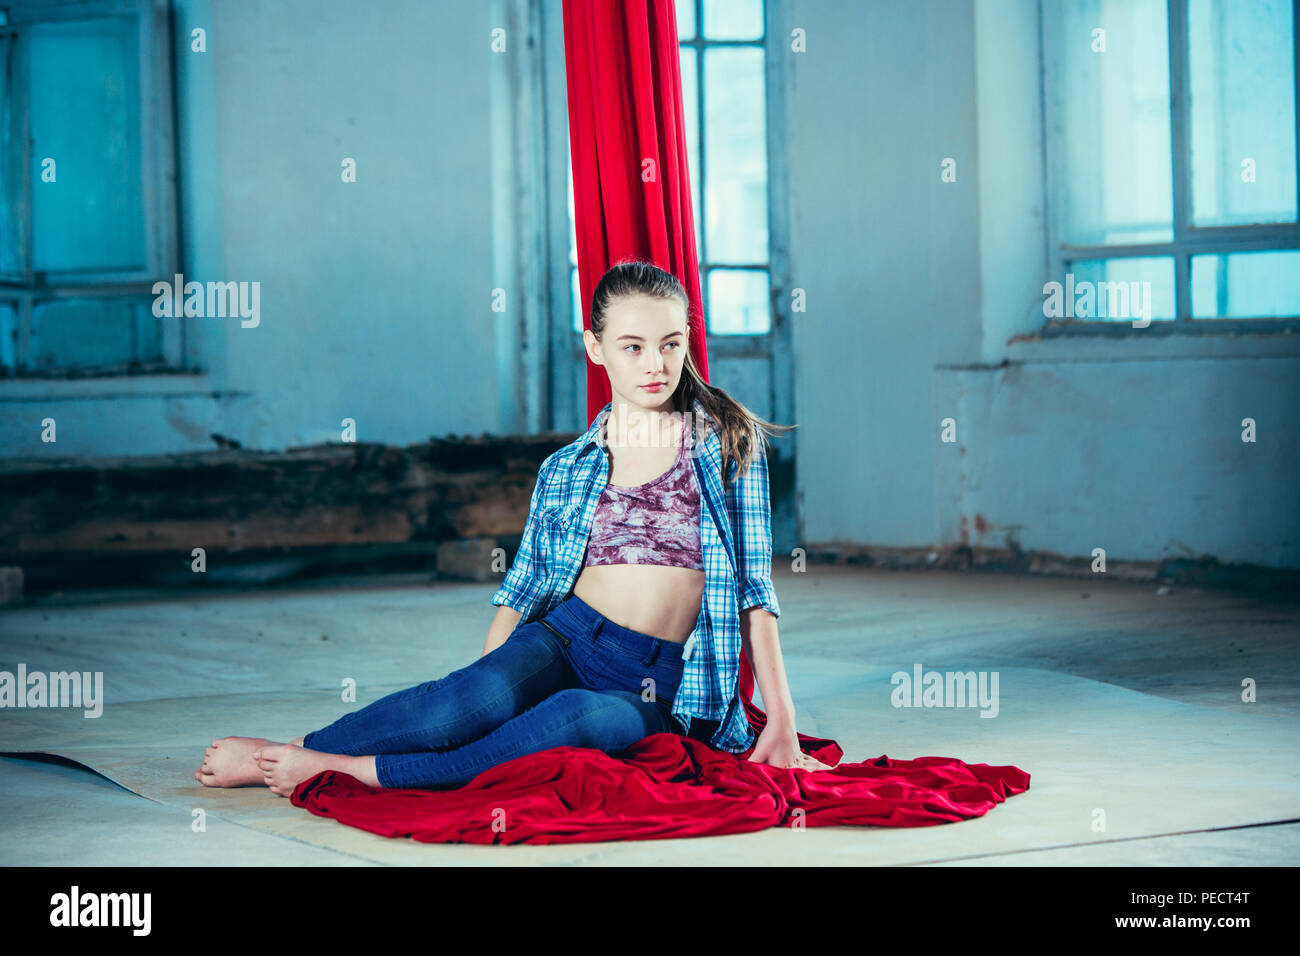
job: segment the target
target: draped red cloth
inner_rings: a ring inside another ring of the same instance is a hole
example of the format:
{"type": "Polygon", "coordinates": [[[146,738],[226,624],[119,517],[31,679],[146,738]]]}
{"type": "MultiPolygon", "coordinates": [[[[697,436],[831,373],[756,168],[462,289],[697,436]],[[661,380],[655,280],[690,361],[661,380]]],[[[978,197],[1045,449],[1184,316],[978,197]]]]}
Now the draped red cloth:
{"type": "Polygon", "coordinates": [[[588,748],[556,747],[496,766],[462,787],[443,791],[373,788],[340,771],[326,771],[298,785],[289,799],[317,815],[388,837],[407,837],[426,843],[549,844],[675,838],[748,832],[778,826],[868,825],[913,828],[979,817],[1009,796],[1028,790],[1029,775],[1015,767],[965,763],[957,759],[933,756],[899,761],[887,756],[821,771],[783,770],[719,751],[693,739],[673,734],[657,734],[643,739],[619,757],[588,748]]]}
{"type": "MultiPolygon", "coordinates": [[[[709,376],[686,140],[675,7],[671,0],[564,0],[563,12],[578,269],[584,328],[590,328],[590,304],[596,285],[607,270],[620,259],[635,256],[677,276],[690,298],[689,346],[706,383],[709,376]]],[[[587,361],[589,424],[612,397],[605,369],[587,361]]]]}
{"type": "MultiPolygon", "coordinates": [[[[935,825],[981,816],[1008,797],[1028,790],[1030,775],[1017,767],[969,764],[955,758],[934,756],[894,760],[885,755],[859,763],[840,764],[843,753],[836,741],[797,733],[801,750],[832,766],[831,771],[785,770],[747,760],[752,750],[737,755],[719,751],[697,740],[675,734],[655,734],[620,753],[610,754],[591,748],[559,747],[520,757],[487,770],[460,788],[441,790],[373,788],[342,772],[328,770],[297,785],[290,802],[315,814],[388,837],[407,837],[427,843],[546,844],[689,837],[747,832],[778,826],[870,825],[896,828],[935,825]]],[[[765,715],[752,704],[753,674],[742,652],[740,675],[741,697],[755,732],[765,727],[765,715]]]]}

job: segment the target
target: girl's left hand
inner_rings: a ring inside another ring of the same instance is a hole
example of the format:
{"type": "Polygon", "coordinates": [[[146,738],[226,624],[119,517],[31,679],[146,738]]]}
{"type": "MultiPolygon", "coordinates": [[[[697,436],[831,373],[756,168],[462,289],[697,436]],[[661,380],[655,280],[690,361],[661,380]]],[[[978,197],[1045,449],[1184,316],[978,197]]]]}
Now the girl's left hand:
{"type": "Polygon", "coordinates": [[[797,734],[793,728],[783,729],[769,723],[759,735],[749,759],[754,762],[764,763],[782,769],[828,770],[833,768],[810,755],[802,752],[799,746],[797,734]]]}

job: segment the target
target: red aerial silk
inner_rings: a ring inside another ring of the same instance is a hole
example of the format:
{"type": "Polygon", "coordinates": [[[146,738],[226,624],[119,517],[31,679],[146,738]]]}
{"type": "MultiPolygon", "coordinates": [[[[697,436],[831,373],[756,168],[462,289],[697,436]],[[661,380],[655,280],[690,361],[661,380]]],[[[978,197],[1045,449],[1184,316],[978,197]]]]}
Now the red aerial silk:
{"type": "MultiPolygon", "coordinates": [[[[597,282],[621,258],[635,256],[674,274],[683,284],[691,304],[688,332],[689,345],[704,381],[709,381],[705,333],[688,165],[675,8],[671,0],[564,0],[563,13],[578,269],[584,328],[590,328],[590,306],[597,282]]],[[[605,369],[587,361],[589,423],[612,397],[605,369]]]]}
{"type": "MultiPolygon", "coordinates": [[[[529,754],[488,769],[460,788],[441,790],[373,788],[340,771],[325,771],[297,785],[290,802],[313,813],[387,837],[409,837],[427,843],[546,844],[719,835],[786,826],[865,825],[903,827],[935,825],[980,816],[1007,798],[1028,790],[1030,775],[1016,767],[968,764],[956,758],[929,756],[903,761],[884,756],[854,764],[841,764],[842,751],[834,740],[797,734],[801,750],[834,767],[829,771],[785,770],[747,760],[751,750],[739,755],[718,751],[692,738],[666,733],[649,736],[617,755],[590,748],[560,747],[529,754]]],[[[752,704],[753,674],[741,653],[740,695],[755,732],[765,727],[765,715],[752,704]]]]}

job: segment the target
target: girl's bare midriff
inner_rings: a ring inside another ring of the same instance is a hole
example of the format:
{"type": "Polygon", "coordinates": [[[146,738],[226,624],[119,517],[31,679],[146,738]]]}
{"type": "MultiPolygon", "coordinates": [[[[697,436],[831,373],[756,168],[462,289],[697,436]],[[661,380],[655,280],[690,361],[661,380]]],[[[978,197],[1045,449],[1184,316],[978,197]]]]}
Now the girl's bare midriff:
{"type": "Polygon", "coordinates": [[[600,565],[583,568],[572,590],[578,598],[615,623],[639,632],[677,643],[685,643],[695,628],[701,606],[705,583],[705,571],[665,566],[645,565],[600,565]]]}
{"type": "MultiPolygon", "coordinates": [[[[705,571],[669,566],[624,564],[585,566],[585,552],[584,565],[573,587],[573,594],[614,623],[662,639],[683,645],[695,629],[705,589],[705,571]]],[[[609,483],[625,487],[643,484],[665,473],[675,462],[680,437],[659,447],[605,447],[611,461],[609,483]]],[[[680,418],[674,435],[680,436],[680,418]]]]}

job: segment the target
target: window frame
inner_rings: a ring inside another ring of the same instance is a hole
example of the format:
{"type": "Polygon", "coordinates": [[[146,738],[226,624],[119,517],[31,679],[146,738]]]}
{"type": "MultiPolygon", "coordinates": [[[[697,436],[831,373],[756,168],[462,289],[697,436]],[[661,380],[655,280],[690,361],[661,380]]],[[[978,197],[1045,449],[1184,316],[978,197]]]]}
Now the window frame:
{"type": "MultiPolygon", "coordinates": [[[[1190,118],[1190,74],[1188,48],[1188,0],[1166,0],[1169,48],[1173,238],[1167,242],[1102,245],[1075,245],[1066,243],[1064,225],[1066,185],[1062,176],[1064,140],[1059,128],[1066,114],[1061,59],[1056,53],[1062,15],[1058,5],[1040,0],[1040,56],[1043,72],[1043,127],[1046,152],[1047,258],[1050,279],[1062,281],[1073,261],[1154,256],[1174,258],[1174,319],[1152,319],[1149,326],[1135,329],[1130,321],[1046,318],[1039,330],[1042,335],[1183,334],[1238,332],[1280,332],[1300,329],[1300,316],[1229,318],[1194,318],[1191,314],[1191,256],[1201,254],[1300,249],[1300,222],[1199,227],[1191,222],[1190,118]]],[[[1300,186],[1300,2],[1293,0],[1293,81],[1295,92],[1297,182],[1300,186]]]]}
{"type": "Polygon", "coordinates": [[[703,0],[676,0],[694,6],[694,36],[688,40],[678,39],[679,59],[682,46],[694,49],[695,67],[696,116],[698,120],[699,176],[700,207],[697,211],[699,236],[697,254],[705,316],[709,326],[705,332],[710,338],[710,352],[720,357],[750,354],[755,343],[770,336],[776,331],[777,317],[771,298],[773,283],[772,171],[769,154],[765,180],[767,203],[768,237],[767,261],[763,263],[714,263],[708,256],[707,194],[708,176],[708,142],[705,104],[706,100],[704,59],[706,51],[712,49],[755,47],[763,54],[765,142],[769,147],[772,142],[769,62],[772,58],[769,50],[770,14],[768,4],[758,0],[758,6],[762,13],[762,31],[759,37],[745,40],[704,38],[703,33],[704,19],[703,0]],[[718,332],[711,327],[709,301],[709,281],[711,272],[718,271],[760,271],[768,276],[768,329],[762,332],[718,332]],[[734,343],[719,348],[720,343],[734,343]]]}
{"type": "Polygon", "coordinates": [[[26,0],[2,5],[8,16],[0,35],[15,35],[16,75],[24,78],[13,96],[21,138],[18,148],[23,170],[20,235],[22,243],[23,276],[16,278],[0,277],[0,304],[14,306],[16,318],[15,369],[4,377],[11,381],[126,376],[187,371],[183,322],[150,316],[159,324],[162,360],[142,363],[136,359],[113,365],[59,365],[39,371],[24,367],[30,355],[34,307],[45,301],[123,297],[153,300],[153,283],[182,272],[177,214],[177,162],[173,115],[170,0],[80,0],[70,3],[53,0],[26,0]],[[139,53],[141,173],[141,211],[145,232],[145,262],[137,269],[112,271],[40,272],[31,267],[33,160],[30,137],[30,106],[25,77],[28,65],[24,29],[40,23],[99,19],[117,16],[135,18],[139,53]]]}

